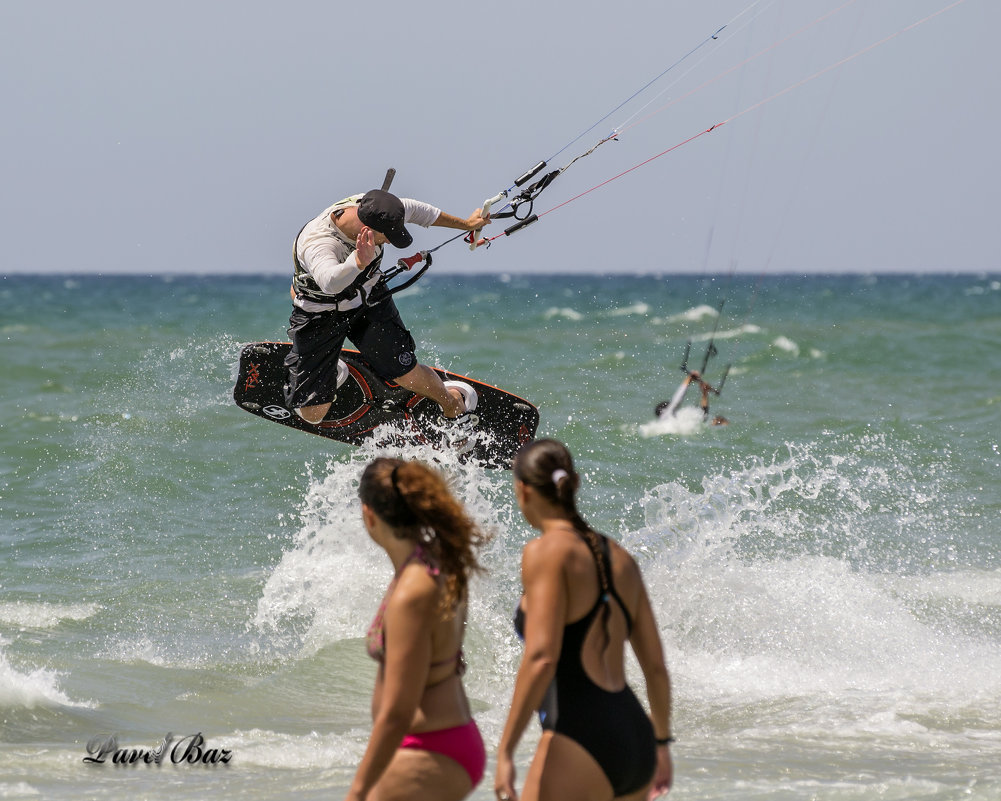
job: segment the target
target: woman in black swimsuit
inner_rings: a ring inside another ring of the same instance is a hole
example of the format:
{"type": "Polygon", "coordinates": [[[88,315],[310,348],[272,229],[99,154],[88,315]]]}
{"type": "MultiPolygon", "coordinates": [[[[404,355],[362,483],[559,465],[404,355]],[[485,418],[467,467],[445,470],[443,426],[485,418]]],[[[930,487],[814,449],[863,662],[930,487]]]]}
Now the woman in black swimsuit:
{"type": "Polygon", "coordinates": [[[513,460],[514,491],[525,519],[542,534],[525,545],[522,556],[523,594],[514,620],[526,646],[516,680],[511,707],[500,743],[495,788],[499,801],[516,800],[514,752],[534,709],[538,711],[543,731],[520,798],[598,801],[652,797],[668,791],[672,783],[670,682],[655,618],[637,564],[626,551],[590,527],[576,510],[575,495],[580,482],[568,449],[556,440],[536,440],[523,447],[513,460]],[[628,640],[644,674],[651,715],[647,714],[625,681],[624,650],[628,640]]]}

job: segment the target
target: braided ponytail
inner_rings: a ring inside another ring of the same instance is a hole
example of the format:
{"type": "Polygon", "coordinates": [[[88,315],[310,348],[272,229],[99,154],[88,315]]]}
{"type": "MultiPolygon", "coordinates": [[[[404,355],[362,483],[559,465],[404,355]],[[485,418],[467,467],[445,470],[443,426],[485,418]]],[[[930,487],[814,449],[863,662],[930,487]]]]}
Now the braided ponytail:
{"type": "Polygon", "coordinates": [[[602,650],[609,644],[608,624],[611,610],[609,598],[611,577],[607,574],[610,567],[601,543],[602,535],[595,531],[579,512],[576,505],[576,494],[580,484],[580,478],[574,467],[572,455],[564,443],[551,439],[538,439],[525,444],[515,455],[512,468],[517,479],[535,488],[541,495],[559,506],[567,515],[575,530],[592,552],[598,569],[602,607],[602,623],[605,640],[602,650]]]}
{"type": "Polygon", "coordinates": [[[580,515],[576,507],[576,495],[580,482],[579,476],[575,470],[572,457],[565,445],[554,439],[540,439],[532,441],[521,447],[514,457],[512,468],[517,479],[535,488],[540,494],[563,509],[575,526],[582,530],[590,528],[580,515]]]}

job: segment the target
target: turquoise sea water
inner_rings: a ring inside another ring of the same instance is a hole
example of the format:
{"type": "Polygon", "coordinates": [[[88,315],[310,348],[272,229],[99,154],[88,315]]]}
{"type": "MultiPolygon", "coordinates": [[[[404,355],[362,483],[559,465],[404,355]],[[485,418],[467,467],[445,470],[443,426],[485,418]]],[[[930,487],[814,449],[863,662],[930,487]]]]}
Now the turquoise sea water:
{"type": "MultiPolygon", "coordinates": [[[[675,683],[676,799],[998,799],[1001,784],[1001,276],[734,277],[431,276],[398,300],[423,360],[509,389],[539,405],[541,434],[566,440],[579,459],[584,516],[637,553],[650,588],[675,683]],[[722,396],[712,404],[732,425],[705,428],[690,408],[671,424],[655,424],[652,408],[676,389],[686,339],[696,364],[718,322],[711,381],[732,363],[722,396]]],[[[363,533],[355,497],[357,478],[373,450],[355,449],[264,422],[235,407],[230,394],[240,344],[284,337],[289,310],[286,276],[243,277],[5,277],[0,287],[0,798],[92,799],[337,798],[347,785],[367,740],[369,697],[374,671],[361,639],[389,578],[389,564],[363,533]],[[123,748],[153,749],[169,735],[172,748],[161,765],[87,764],[88,745],[115,737],[123,748]],[[199,732],[210,760],[230,751],[228,764],[171,764],[199,732]]],[[[509,621],[519,591],[518,554],[530,532],[516,512],[507,471],[485,471],[444,456],[442,463],[470,508],[496,535],[483,557],[490,573],[473,586],[467,682],[489,748],[499,737],[520,651],[509,621]]],[[[521,751],[522,776],[537,733],[534,725],[521,751]]],[[[473,797],[492,799],[490,774],[473,797]]]]}

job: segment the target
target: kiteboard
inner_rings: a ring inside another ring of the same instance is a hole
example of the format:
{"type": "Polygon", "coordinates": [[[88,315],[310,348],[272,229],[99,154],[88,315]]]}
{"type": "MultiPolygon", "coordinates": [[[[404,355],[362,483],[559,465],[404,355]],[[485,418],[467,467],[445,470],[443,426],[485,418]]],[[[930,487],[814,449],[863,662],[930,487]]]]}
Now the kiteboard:
{"type": "MultiPolygon", "coordinates": [[[[436,450],[446,449],[447,428],[440,424],[441,409],[437,403],[377,376],[358,351],[343,349],[336,397],[325,419],[317,425],[306,422],[286,406],[283,390],[286,379],[285,358],[292,345],[287,342],[259,342],[245,345],[240,352],[239,370],[233,394],[236,404],[254,415],[299,430],[357,446],[374,437],[386,445],[410,443],[425,444],[436,450]]],[[[513,455],[522,444],[533,439],[539,423],[539,411],[533,404],[509,392],[465,376],[434,368],[442,379],[465,382],[474,388],[478,396],[475,410],[476,424],[469,438],[473,446],[464,448],[465,459],[474,459],[489,468],[510,468],[513,455]]]]}

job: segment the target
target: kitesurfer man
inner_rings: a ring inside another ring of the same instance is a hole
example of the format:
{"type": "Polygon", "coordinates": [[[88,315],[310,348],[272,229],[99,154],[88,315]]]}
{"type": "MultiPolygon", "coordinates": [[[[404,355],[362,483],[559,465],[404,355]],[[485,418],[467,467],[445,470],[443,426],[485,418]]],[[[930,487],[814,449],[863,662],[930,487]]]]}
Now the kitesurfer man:
{"type": "MultiPolygon", "coordinates": [[[[701,392],[700,407],[703,413],[703,420],[709,420],[709,396],[711,392],[719,394],[717,390],[703,380],[699,371],[693,370],[688,373],[671,400],[660,403],[655,409],[655,413],[659,419],[675,415],[683,400],[689,386],[693,383],[697,383],[701,392]]],[[[723,416],[717,415],[710,421],[712,425],[728,425],[729,421],[723,416]]]]}
{"type": "Polygon", "coordinates": [[[445,420],[461,420],[477,406],[476,390],[463,382],[444,382],[433,369],[417,362],[414,341],[390,295],[385,293],[385,281],[379,267],[386,243],[403,250],[414,242],[405,225],[435,226],[476,232],[490,221],[479,208],[467,218],[455,217],[427,203],[397,196],[379,189],[341,199],[306,224],[294,240],[293,308],[289,331],[293,344],[284,364],[289,372],[285,390],[286,405],[308,423],[319,424],[324,419],[347,372],[338,358],[345,339],[350,339],[379,376],[440,404],[445,420]]]}

